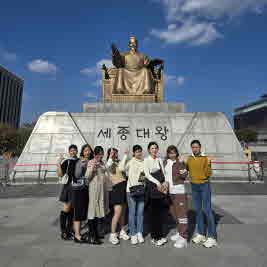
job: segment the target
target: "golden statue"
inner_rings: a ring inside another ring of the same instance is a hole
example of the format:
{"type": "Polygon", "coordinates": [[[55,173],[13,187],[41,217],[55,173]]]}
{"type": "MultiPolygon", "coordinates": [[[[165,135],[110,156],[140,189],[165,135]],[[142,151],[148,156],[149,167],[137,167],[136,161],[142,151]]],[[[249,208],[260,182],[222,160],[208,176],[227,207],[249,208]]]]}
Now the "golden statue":
{"type": "MultiPolygon", "coordinates": [[[[120,55],[123,67],[119,66],[119,71],[118,69],[117,75],[114,86],[114,93],[139,94],[139,95],[152,93],[154,88],[154,83],[151,71],[148,68],[150,61],[148,57],[143,54],[138,52],[137,49],[138,45],[135,37],[130,37],[128,46],[130,50],[127,52],[120,55]]],[[[113,46],[112,61],[115,67],[118,60],[118,55],[117,50],[113,46]]]]}
{"type": "Polygon", "coordinates": [[[128,102],[126,101],[135,102],[159,102],[163,101],[163,81],[162,77],[163,61],[159,59],[150,60],[147,56],[137,51],[138,45],[137,39],[134,37],[130,37],[128,45],[129,51],[125,53],[120,53],[114,44],[112,44],[112,62],[116,69],[107,69],[105,65],[103,65],[103,86],[104,102],[128,102]],[[159,66],[159,68],[155,67],[159,66]]]}

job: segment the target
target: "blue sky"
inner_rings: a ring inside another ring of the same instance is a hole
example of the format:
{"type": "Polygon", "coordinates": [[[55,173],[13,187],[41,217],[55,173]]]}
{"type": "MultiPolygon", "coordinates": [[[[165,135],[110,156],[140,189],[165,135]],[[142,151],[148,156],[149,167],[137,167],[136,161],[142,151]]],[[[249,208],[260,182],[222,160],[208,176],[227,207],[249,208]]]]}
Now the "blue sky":
{"type": "Polygon", "coordinates": [[[126,49],[129,36],[134,35],[139,39],[139,50],[151,57],[158,57],[165,60],[165,100],[169,102],[179,101],[185,103],[188,111],[222,111],[231,119],[234,108],[256,99],[267,91],[267,0],[178,0],[98,1],[88,0],[64,1],[60,0],[32,1],[11,0],[2,2],[0,8],[1,15],[0,42],[0,64],[25,79],[22,115],[22,122],[35,120],[43,112],[55,110],[78,112],[82,110],[82,102],[100,100],[101,89],[99,83],[100,75],[98,66],[102,62],[110,62],[110,43],[114,41],[122,52],[126,49]]]}

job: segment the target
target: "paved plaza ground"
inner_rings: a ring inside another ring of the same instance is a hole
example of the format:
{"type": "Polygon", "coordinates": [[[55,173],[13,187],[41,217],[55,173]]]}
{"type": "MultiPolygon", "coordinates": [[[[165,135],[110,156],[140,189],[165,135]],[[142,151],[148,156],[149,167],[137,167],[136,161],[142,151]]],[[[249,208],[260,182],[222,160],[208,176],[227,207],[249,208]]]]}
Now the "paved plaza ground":
{"type": "MultiPolygon", "coordinates": [[[[0,267],[34,267],[89,266],[110,267],[139,266],[153,267],[182,266],[189,267],[196,266],[201,267],[216,266],[237,266],[262,267],[267,265],[267,186],[263,184],[257,184],[231,183],[221,184],[213,183],[213,206],[218,224],[217,228],[219,245],[217,248],[208,249],[191,243],[187,249],[174,249],[171,241],[164,247],[156,248],[151,245],[148,235],[144,244],[133,247],[127,241],[123,241],[120,246],[113,246],[106,241],[103,245],[96,247],[85,244],[79,245],[70,241],[64,242],[59,239],[58,214],[61,206],[57,199],[59,189],[58,185],[24,185],[7,187],[0,191],[0,267]]],[[[193,212],[190,211],[192,216],[189,223],[193,224],[193,212]]]]}

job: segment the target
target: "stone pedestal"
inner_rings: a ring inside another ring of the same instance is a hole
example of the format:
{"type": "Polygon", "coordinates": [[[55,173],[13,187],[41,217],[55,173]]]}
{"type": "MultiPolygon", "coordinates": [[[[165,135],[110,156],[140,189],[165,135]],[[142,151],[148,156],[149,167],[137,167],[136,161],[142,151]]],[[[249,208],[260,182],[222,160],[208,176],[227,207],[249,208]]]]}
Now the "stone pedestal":
{"type": "MultiPolygon", "coordinates": [[[[93,147],[97,145],[103,146],[106,152],[109,147],[115,147],[119,149],[120,158],[126,149],[132,149],[132,145],[139,144],[143,147],[144,155],[147,156],[147,146],[150,141],[155,141],[159,144],[161,157],[165,157],[167,147],[170,145],[176,145],[182,155],[187,156],[191,154],[190,142],[194,139],[199,139],[203,145],[203,151],[214,160],[223,162],[246,161],[242,148],[234,133],[230,124],[224,114],[219,112],[209,113],[184,113],[184,104],[156,103],[129,103],[125,104],[119,103],[114,103],[110,104],[106,103],[84,104],[85,112],[81,113],[55,112],[48,112],[43,114],[39,119],[19,159],[18,163],[27,165],[17,167],[17,178],[28,176],[35,176],[38,171],[38,164],[49,164],[43,166],[41,170],[48,171],[47,176],[56,176],[55,172],[57,159],[61,153],[67,155],[67,149],[70,144],[75,144],[80,148],[83,144],[88,143],[93,147]],[[36,167],[30,167],[26,164],[37,164],[36,167]],[[21,171],[27,171],[27,173],[19,172],[21,171]]],[[[247,180],[247,165],[229,164],[221,164],[219,165],[214,165],[213,178],[242,177],[247,180]]]]}

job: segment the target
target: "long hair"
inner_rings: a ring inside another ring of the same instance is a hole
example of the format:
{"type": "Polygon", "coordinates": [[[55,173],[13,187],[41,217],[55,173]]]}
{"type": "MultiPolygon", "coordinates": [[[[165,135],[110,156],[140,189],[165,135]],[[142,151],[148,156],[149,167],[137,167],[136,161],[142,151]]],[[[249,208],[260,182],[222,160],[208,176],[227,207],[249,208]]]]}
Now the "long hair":
{"type": "Polygon", "coordinates": [[[174,152],[176,153],[176,158],[180,157],[179,156],[179,152],[176,146],[172,145],[168,146],[166,153],[165,161],[166,163],[169,158],[169,153],[174,152]]]}
{"type": "Polygon", "coordinates": [[[151,146],[155,145],[159,150],[159,146],[157,142],[155,142],[153,141],[149,143],[147,148],[148,152],[149,152],[149,151],[151,147],[151,146]]]}
{"type": "Polygon", "coordinates": [[[111,152],[111,150],[117,151],[115,152],[118,153],[118,149],[114,148],[109,148],[107,152],[107,160],[109,159],[111,152]]]}
{"type": "Polygon", "coordinates": [[[94,158],[94,152],[92,148],[89,144],[84,144],[81,149],[80,156],[82,159],[84,156],[84,150],[87,148],[89,148],[91,152],[90,153],[88,159],[90,160],[94,158]]]}

